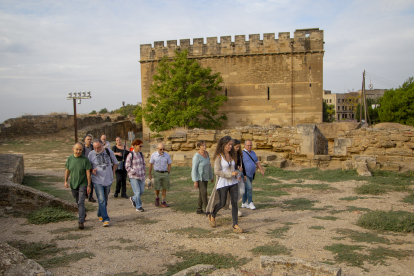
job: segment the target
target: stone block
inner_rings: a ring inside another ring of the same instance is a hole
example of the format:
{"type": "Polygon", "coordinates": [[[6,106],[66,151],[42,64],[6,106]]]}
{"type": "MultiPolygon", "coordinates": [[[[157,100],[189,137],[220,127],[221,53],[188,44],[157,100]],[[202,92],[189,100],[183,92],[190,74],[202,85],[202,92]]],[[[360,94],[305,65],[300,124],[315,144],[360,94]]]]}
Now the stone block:
{"type": "Polygon", "coordinates": [[[358,175],[361,176],[372,176],[371,172],[368,170],[367,163],[365,162],[355,162],[356,167],[358,175]]]}
{"type": "Polygon", "coordinates": [[[347,147],[347,152],[350,153],[358,153],[365,150],[365,147],[361,146],[356,146],[358,147],[347,147]]]}
{"type": "Polygon", "coordinates": [[[410,139],[410,137],[399,134],[391,134],[390,137],[391,140],[394,141],[409,141],[410,139]]]}
{"type": "Polygon", "coordinates": [[[413,156],[413,150],[408,148],[387,148],[386,150],[386,154],[389,155],[406,156],[413,156]]]}
{"type": "Polygon", "coordinates": [[[325,161],[329,161],[331,160],[331,156],[329,155],[313,155],[312,158],[314,160],[325,161]]]}
{"type": "Polygon", "coordinates": [[[198,134],[190,133],[192,134],[187,134],[187,142],[196,142],[200,140],[205,140],[203,139],[199,139],[199,135],[198,134]]]}
{"type": "Polygon", "coordinates": [[[348,147],[352,146],[352,139],[348,138],[336,138],[334,141],[334,146],[343,147],[348,147]]]}
{"type": "Polygon", "coordinates": [[[286,167],[287,162],[286,161],[285,159],[278,159],[280,160],[269,161],[266,163],[270,166],[276,167],[278,168],[282,168],[286,167]]]}
{"type": "Polygon", "coordinates": [[[172,145],[172,149],[170,150],[175,151],[176,151],[180,150],[181,144],[179,143],[175,143],[173,144],[172,145]]]}
{"type": "Polygon", "coordinates": [[[364,162],[367,164],[367,168],[371,171],[375,170],[376,168],[377,163],[376,158],[375,156],[356,155],[355,155],[353,155],[352,158],[352,162],[358,163],[359,162],[364,162]]]}
{"type": "Polygon", "coordinates": [[[414,143],[412,142],[405,142],[404,145],[404,147],[412,149],[414,148],[414,143]]]}
{"type": "Polygon", "coordinates": [[[348,161],[343,161],[341,165],[342,165],[342,170],[348,170],[353,169],[353,164],[351,160],[346,160],[348,161]]]}
{"type": "Polygon", "coordinates": [[[249,133],[243,133],[241,139],[242,141],[249,140],[247,139],[251,140],[253,139],[253,135],[249,133]]]}
{"type": "Polygon", "coordinates": [[[389,171],[399,171],[400,169],[400,165],[396,163],[388,162],[381,162],[380,165],[380,170],[389,171]]]}
{"type": "Polygon", "coordinates": [[[268,141],[268,137],[265,135],[253,135],[253,140],[258,141],[263,141],[261,142],[266,141],[266,142],[268,141]]]}
{"type": "Polygon", "coordinates": [[[164,144],[165,151],[171,151],[172,149],[172,144],[164,144]]]}
{"type": "Polygon", "coordinates": [[[198,134],[198,139],[197,141],[201,140],[205,140],[207,142],[215,142],[216,140],[215,134],[200,134],[199,136],[198,134]]]}
{"type": "Polygon", "coordinates": [[[295,275],[304,275],[323,276],[321,275],[340,276],[341,274],[341,269],[338,267],[328,265],[320,263],[314,261],[310,261],[297,258],[288,257],[280,256],[260,256],[260,268],[264,269],[268,268],[272,269],[272,275],[284,275],[288,276],[295,275]]]}
{"type": "Polygon", "coordinates": [[[231,135],[229,135],[233,138],[232,139],[242,140],[242,134],[238,132],[234,132],[236,133],[231,133],[231,135]]]}
{"type": "Polygon", "coordinates": [[[396,143],[391,141],[389,141],[381,140],[378,144],[379,147],[388,148],[395,147],[396,143]]]}
{"type": "Polygon", "coordinates": [[[195,149],[195,143],[190,143],[189,142],[181,144],[180,149],[180,150],[185,151],[189,151],[195,149]]]}
{"type": "Polygon", "coordinates": [[[364,153],[366,155],[374,156],[375,154],[375,156],[380,155],[384,155],[386,154],[385,149],[386,148],[378,148],[374,147],[370,147],[366,149],[364,153]]]}
{"type": "Polygon", "coordinates": [[[276,159],[278,157],[275,155],[269,155],[265,157],[265,160],[268,161],[272,161],[276,159]]]}
{"type": "Polygon", "coordinates": [[[257,142],[256,144],[256,148],[259,149],[271,149],[273,148],[272,145],[265,142],[257,142]]]}

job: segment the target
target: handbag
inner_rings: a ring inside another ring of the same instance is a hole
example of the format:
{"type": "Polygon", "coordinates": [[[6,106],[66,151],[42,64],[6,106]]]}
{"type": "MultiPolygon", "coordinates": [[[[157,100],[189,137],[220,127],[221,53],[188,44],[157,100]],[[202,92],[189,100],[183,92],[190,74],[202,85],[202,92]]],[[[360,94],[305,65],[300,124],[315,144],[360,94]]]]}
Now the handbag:
{"type": "Polygon", "coordinates": [[[123,171],[125,168],[124,162],[125,158],[125,147],[124,145],[124,149],[122,153],[122,159],[123,157],[122,161],[118,161],[118,165],[116,170],[119,171],[123,171]]]}

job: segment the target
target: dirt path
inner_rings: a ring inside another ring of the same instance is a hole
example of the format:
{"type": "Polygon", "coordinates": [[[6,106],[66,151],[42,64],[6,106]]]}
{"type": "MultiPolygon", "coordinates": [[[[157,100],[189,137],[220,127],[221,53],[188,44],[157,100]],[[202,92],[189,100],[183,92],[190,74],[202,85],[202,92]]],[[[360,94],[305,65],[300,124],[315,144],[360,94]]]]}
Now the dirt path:
{"type": "MultiPolygon", "coordinates": [[[[290,256],[324,262],[334,262],[334,255],[323,247],[337,243],[356,245],[350,238],[337,233],[337,229],[345,229],[363,232],[371,232],[355,225],[356,221],[366,207],[371,210],[400,210],[413,212],[414,206],[400,201],[408,193],[390,192],[382,196],[371,196],[363,200],[347,201],[338,199],[356,195],[352,189],[358,185],[356,181],[329,183],[334,189],[324,191],[299,188],[289,188],[290,195],[276,198],[276,202],[303,197],[316,202],[313,208],[324,210],[286,211],[280,208],[249,210],[242,208],[243,216],[238,223],[249,232],[242,234],[231,233],[231,210],[219,211],[218,224],[217,229],[211,229],[206,218],[200,215],[177,212],[169,208],[160,208],[148,204],[144,205],[145,212],[141,213],[135,211],[129,200],[110,197],[108,208],[111,221],[110,227],[104,229],[95,212],[89,212],[85,225],[86,229],[82,231],[77,229],[77,221],[71,221],[38,225],[29,225],[26,219],[3,216],[3,224],[8,226],[1,229],[0,242],[23,240],[29,242],[42,242],[49,243],[54,240],[59,248],[67,247],[71,248],[69,252],[92,252],[95,257],[70,263],[68,266],[48,269],[56,275],[108,275],[131,272],[159,275],[166,271],[165,265],[173,264],[182,260],[173,255],[177,251],[194,249],[200,252],[210,253],[231,254],[240,258],[251,258],[252,260],[242,267],[246,269],[259,269],[259,256],[254,255],[250,250],[259,246],[277,242],[291,250],[290,256]],[[209,238],[190,238],[185,234],[179,234],[176,230],[189,227],[200,228],[210,231],[209,238]],[[276,239],[268,234],[272,229],[283,227],[287,229],[276,239]],[[80,235],[74,239],[63,238],[69,234],[80,235]],[[314,218],[334,216],[336,220],[314,218]],[[56,233],[51,231],[61,230],[69,227],[66,232],[56,233]],[[344,211],[351,205],[356,207],[351,211],[344,211]],[[330,210],[343,210],[334,214],[327,212],[330,210]]],[[[344,263],[336,264],[341,267],[344,275],[414,275],[414,256],[400,259],[392,258],[386,260],[386,265],[364,265],[368,272],[359,267],[348,266],[344,263]]],[[[41,155],[25,156],[26,173],[32,173],[61,176],[63,181],[64,172],[61,168],[68,155],[55,152],[51,152],[41,155]],[[44,161],[39,169],[39,159],[44,161]],[[49,166],[55,170],[45,170],[49,166]]],[[[366,247],[363,252],[373,247],[381,246],[396,250],[413,250],[414,234],[377,233],[377,235],[391,240],[389,244],[362,243],[366,247]]],[[[302,184],[316,184],[320,182],[307,180],[302,184]]],[[[63,183],[57,183],[55,188],[63,188],[63,183]]],[[[153,193],[147,189],[145,193],[153,193]]]]}

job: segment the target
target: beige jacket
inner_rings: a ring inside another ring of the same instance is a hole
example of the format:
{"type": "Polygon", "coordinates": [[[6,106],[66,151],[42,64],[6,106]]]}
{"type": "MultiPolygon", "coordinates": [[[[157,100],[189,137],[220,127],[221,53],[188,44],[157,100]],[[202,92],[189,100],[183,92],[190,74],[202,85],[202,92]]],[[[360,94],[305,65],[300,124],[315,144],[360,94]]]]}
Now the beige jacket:
{"type": "MultiPolygon", "coordinates": [[[[220,201],[219,195],[217,191],[217,185],[219,178],[220,177],[227,178],[225,179],[231,180],[232,177],[231,172],[225,172],[222,170],[221,161],[221,155],[215,159],[214,164],[214,173],[216,176],[215,185],[209,200],[206,210],[207,213],[212,213],[215,205],[219,203],[220,201]]],[[[227,196],[227,200],[224,209],[228,209],[230,205],[230,196],[227,196]]]]}

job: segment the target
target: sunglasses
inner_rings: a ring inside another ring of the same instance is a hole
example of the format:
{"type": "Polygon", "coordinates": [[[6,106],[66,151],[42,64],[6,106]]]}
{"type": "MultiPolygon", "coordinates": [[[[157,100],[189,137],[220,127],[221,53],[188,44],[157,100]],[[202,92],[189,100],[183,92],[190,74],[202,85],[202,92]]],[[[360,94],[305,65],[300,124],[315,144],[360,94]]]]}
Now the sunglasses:
{"type": "Polygon", "coordinates": [[[164,151],[164,148],[160,148],[159,150],[164,151]]]}

